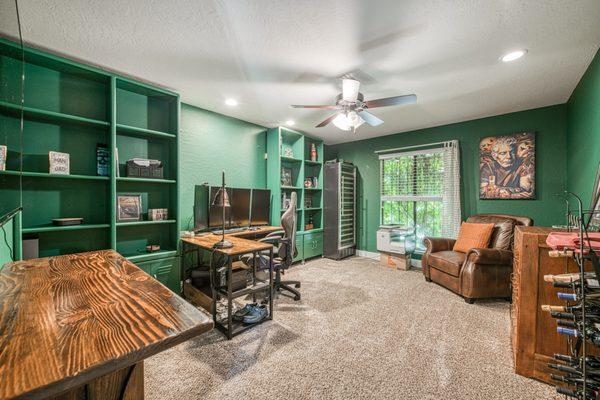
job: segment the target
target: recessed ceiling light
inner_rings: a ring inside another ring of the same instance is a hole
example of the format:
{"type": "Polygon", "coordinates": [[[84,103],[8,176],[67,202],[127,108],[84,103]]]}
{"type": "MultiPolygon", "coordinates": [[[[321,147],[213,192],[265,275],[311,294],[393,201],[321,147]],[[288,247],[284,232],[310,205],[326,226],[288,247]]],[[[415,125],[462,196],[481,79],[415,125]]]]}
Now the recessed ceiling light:
{"type": "Polygon", "coordinates": [[[225,102],[226,105],[231,106],[237,106],[238,104],[238,102],[234,99],[227,99],[225,102]]]}
{"type": "Polygon", "coordinates": [[[510,62],[518,59],[525,55],[528,51],[523,49],[524,50],[519,50],[508,53],[501,57],[502,62],[510,62]]]}
{"type": "Polygon", "coordinates": [[[291,126],[295,125],[295,121],[291,120],[287,120],[286,123],[286,125],[291,126]]]}

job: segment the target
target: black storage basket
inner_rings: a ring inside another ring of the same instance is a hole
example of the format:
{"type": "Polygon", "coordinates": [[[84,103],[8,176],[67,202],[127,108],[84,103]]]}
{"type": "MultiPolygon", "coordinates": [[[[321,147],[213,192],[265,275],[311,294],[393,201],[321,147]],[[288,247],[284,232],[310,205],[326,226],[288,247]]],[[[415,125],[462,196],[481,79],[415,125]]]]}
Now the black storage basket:
{"type": "Polygon", "coordinates": [[[126,171],[127,177],[147,178],[162,179],[163,177],[163,165],[161,161],[155,160],[137,160],[133,159],[126,162],[126,171]],[[149,165],[142,165],[147,163],[149,165]]]}

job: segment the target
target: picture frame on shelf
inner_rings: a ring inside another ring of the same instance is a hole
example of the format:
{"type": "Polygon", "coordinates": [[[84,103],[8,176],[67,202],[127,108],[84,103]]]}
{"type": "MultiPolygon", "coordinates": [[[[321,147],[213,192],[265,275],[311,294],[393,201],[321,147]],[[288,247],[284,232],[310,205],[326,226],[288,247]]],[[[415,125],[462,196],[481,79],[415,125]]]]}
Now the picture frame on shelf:
{"type": "Polygon", "coordinates": [[[70,155],[67,153],[57,152],[53,151],[49,151],[49,174],[70,175],[70,155]]]}
{"type": "Polygon", "coordinates": [[[289,187],[293,186],[292,179],[292,169],[287,167],[282,167],[281,170],[281,185],[284,186],[289,187]]]}
{"type": "Polygon", "coordinates": [[[142,200],[141,195],[117,195],[117,222],[138,221],[142,221],[142,200]]]}
{"type": "Polygon", "coordinates": [[[7,150],[7,146],[5,145],[0,145],[0,171],[5,171],[6,169],[7,150]]]}
{"type": "Polygon", "coordinates": [[[148,209],[148,220],[153,221],[160,221],[167,220],[168,218],[168,209],[166,208],[158,208],[156,209],[148,209]]]}

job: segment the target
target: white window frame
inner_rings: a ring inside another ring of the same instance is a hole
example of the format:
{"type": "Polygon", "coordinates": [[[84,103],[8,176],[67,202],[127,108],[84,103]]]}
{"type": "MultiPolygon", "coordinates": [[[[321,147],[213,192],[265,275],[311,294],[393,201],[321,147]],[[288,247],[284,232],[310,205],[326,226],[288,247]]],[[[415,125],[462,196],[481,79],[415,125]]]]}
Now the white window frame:
{"type": "MultiPolygon", "coordinates": [[[[443,200],[442,193],[438,196],[409,196],[405,195],[393,196],[381,196],[382,188],[381,186],[383,178],[383,161],[401,157],[408,157],[425,154],[435,154],[444,152],[444,147],[435,147],[430,149],[391,153],[379,155],[380,164],[379,179],[380,186],[379,190],[380,202],[379,224],[383,225],[384,203],[386,201],[396,201],[413,202],[415,203],[421,201],[437,201],[442,202],[443,200]]],[[[414,253],[421,253],[421,251],[417,249],[414,253]]]]}

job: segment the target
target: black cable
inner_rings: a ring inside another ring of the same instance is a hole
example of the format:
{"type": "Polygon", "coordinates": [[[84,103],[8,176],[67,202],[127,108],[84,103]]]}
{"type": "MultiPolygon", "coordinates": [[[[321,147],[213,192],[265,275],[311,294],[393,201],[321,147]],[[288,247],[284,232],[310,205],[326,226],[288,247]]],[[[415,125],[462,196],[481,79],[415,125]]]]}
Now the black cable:
{"type": "Polygon", "coordinates": [[[12,247],[9,243],[7,239],[7,234],[3,225],[0,228],[1,228],[3,233],[4,239],[4,241],[9,250],[10,254],[11,261],[15,261],[13,248],[12,247]]]}

